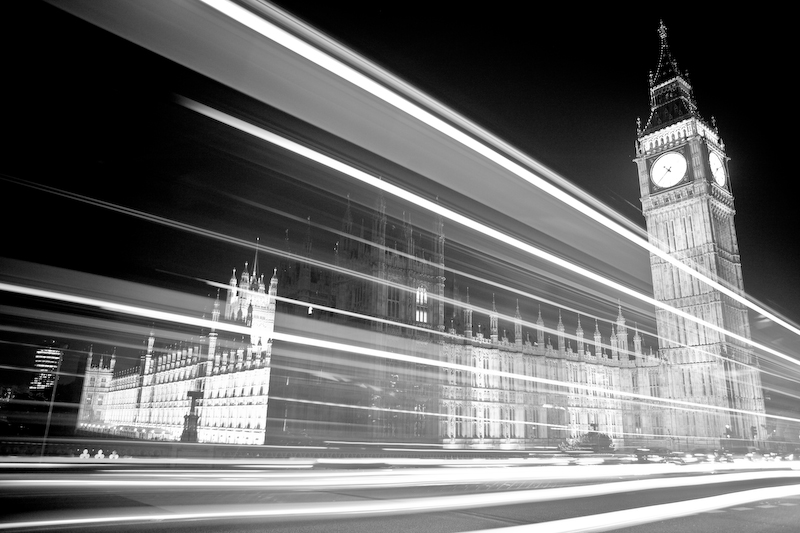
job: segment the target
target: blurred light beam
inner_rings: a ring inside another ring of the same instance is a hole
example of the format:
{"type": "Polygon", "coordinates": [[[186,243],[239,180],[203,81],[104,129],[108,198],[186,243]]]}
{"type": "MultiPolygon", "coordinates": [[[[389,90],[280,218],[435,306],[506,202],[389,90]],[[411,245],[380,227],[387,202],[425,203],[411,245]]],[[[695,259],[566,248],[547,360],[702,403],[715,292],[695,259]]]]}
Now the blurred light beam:
{"type": "Polygon", "coordinates": [[[681,310],[598,274],[582,266],[573,263],[544,250],[505,234],[500,231],[403,189],[384,180],[260,127],[185,97],[177,96],[177,102],[181,105],[209,118],[301,156],[370,185],[385,192],[412,203],[468,228],[584,277],[671,313],[776,356],[796,365],[800,365],[800,361],[796,360],[773,349],[681,310]]]}
{"type": "Polygon", "coordinates": [[[764,308],[680,261],[584,202],[557,187],[488,145],[456,128],[418,105],[321,50],[273,24],[255,13],[229,0],[200,0],[205,4],[265,37],[281,45],[420,121],[491,161],[570,207],[676,267],[771,320],[799,336],[800,328],[777,316],[764,308]]]}

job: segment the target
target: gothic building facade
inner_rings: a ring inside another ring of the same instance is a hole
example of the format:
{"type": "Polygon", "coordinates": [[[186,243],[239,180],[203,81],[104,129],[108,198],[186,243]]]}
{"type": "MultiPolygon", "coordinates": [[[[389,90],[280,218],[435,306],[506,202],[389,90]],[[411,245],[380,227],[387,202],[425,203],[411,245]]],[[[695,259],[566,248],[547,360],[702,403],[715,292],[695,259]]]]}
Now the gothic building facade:
{"type": "MultiPolygon", "coordinates": [[[[255,261],[230,278],[224,304],[216,300],[211,322],[238,326],[201,335],[198,340],[158,349],[152,334],[137,369],[113,373],[113,365],[87,366],[80,425],[135,437],[178,439],[184,431],[191,406],[190,393],[197,395],[197,439],[202,442],[304,444],[332,441],[434,443],[455,448],[522,448],[558,444],[593,431],[609,435],[617,446],[646,444],[670,447],[717,447],[724,434],[743,439],[756,439],[764,414],[757,360],[742,339],[749,339],[748,310],[722,291],[697,281],[658,253],[651,256],[655,299],[711,325],[706,327],[662,308],[656,310],[657,332],[661,345],[657,352],[645,349],[641,333],[627,324],[621,307],[609,304],[610,328],[598,320],[588,336],[579,319],[573,324],[545,324],[540,312],[535,322],[521,316],[518,303],[513,313],[501,314],[494,301],[471,303],[468,288],[463,302],[453,280],[446,298],[445,229],[442,219],[432,216],[425,231],[404,212],[401,221],[387,214],[387,201],[381,195],[373,209],[363,210],[347,202],[333,258],[313,254],[310,226],[299,253],[288,253],[267,284],[255,261]],[[416,355],[413,361],[375,357],[325,348],[306,350],[278,341],[273,352],[274,333],[285,331],[321,336],[328,325],[353,342],[368,333],[371,348],[416,355]],[[489,329],[476,331],[472,313],[488,307],[489,329]],[[499,329],[500,318],[513,324],[513,336],[499,329]]],[[[651,115],[638,132],[637,159],[643,208],[652,242],[670,257],[686,263],[742,295],[743,290],[724,146],[715,127],[699,117],[691,86],[672,57],[662,25],[660,63],[651,78],[651,115]]]]}
{"type": "Polygon", "coordinates": [[[227,325],[223,329],[213,326],[198,336],[165,346],[158,346],[155,331],[150,332],[138,366],[115,372],[115,354],[95,360],[90,351],[86,368],[77,427],[79,431],[104,433],[133,438],[168,440],[186,439],[187,429],[201,442],[243,444],[263,444],[271,370],[270,358],[275,315],[276,275],[268,283],[258,270],[257,256],[250,271],[247,262],[238,280],[234,269],[224,307],[218,297],[213,304],[211,324],[227,325]],[[189,417],[193,396],[202,404],[202,415],[189,425],[189,417]]]}

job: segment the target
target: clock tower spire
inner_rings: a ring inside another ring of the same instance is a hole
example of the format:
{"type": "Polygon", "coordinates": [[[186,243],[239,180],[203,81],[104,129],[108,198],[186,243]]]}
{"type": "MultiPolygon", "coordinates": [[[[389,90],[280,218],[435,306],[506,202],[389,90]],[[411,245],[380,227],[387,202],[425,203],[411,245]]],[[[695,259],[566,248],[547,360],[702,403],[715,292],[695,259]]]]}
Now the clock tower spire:
{"type": "MultiPolygon", "coordinates": [[[[734,199],[729,181],[725,146],[714,123],[709,125],[700,115],[688,75],[679,68],[667,41],[667,29],[662,21],[659,28],[660,52],[657,69],[650,74],[650,114],[645,124],[638,125],[635,162],[638,170],[642,206],[650,242],[671,256],[734,291],[744,294],[740,258],[734,223],[734,199]]],[[[750,428],[762,426],[764,409],[757,359],[746,344],[659,307],[656,317],[660,348],[659,355],[666,361],[671,398],[710,406],[708,410],[674,411],[669,417],[672,434],[693,437],[697,446],[717,446],[725,426],[731,426],[734,436],[740,439],[755,438],[750,428]]],[[[745,338],[751,337],[747,308],[659,256],[651,253],[651,268],[655,298],[677,309],[745,338]]]]}
{"type": "Polygon", "coordinates": [[[673,56],[667,40],[667,29],[661,21],[658,31],[660,39],[660,53],[657,68],[649,75],[651,113],[644,128],[640,135],[661,129],[665,125],[691,117],[698,117],[697,106],[688,74],[680,69],[677,61],[673,56]]]}

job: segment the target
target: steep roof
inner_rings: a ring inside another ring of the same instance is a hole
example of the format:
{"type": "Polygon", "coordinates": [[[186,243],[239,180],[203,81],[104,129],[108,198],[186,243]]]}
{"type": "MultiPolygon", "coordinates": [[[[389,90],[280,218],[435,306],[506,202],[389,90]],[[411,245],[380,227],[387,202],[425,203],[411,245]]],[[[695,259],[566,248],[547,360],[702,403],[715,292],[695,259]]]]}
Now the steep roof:
{"type": "Polygon", "coordinates": [[[651,111],[647,121],[640,135],[644,135],[685,119],[692,117],[702,120],[697,110],[697,106],[688,74],[680,69],[677,61],[673,56],[667,40],[667,27],[661,22],[658,31],[660,39],[660,52],[658,64],[656,70],[650,73],[650,97],[651,111]]]}

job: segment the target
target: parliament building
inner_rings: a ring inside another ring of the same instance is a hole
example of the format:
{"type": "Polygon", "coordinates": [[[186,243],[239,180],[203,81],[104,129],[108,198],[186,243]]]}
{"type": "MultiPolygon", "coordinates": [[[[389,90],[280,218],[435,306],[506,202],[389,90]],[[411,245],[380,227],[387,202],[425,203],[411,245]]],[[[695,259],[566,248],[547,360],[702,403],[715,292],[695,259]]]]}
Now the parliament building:
{"type": "Polygon", "coordinates": [[[684,263],[739,294],[744,294],[725,149],[716,126],[700,117],[690,82],[672,56],[663,24],[659,62],[650,79],[650,116],[638,127],[636,160],[643,210],[651,243],[663,253],[650,254],[655,299],[681,312],[655,309],[659,348],[647,348],[641,333],[626,322],[624,308],[609,301],[610,323],[578,318],[575,323],[545,323],[541,316],[521,317],[520,308],[498,310],[494,302],[470,302],[469,289],[452,282],[446,291],[445,224],[434,216],[421,227],[388,216],[386,199],[381,195],[370,210],[347,204],[330,268],[312,259],[310,230],[298,253],[261,272],[258,256],[229,278],[226,293],[214,300],[210,328],[192,340],[163,347],[151,333],[136,368],[115,372],[114,356],[90,357],[85,374],[78,424],[79,430],[139,438],[239,444],[320,444],[337,441],[423,443],[455,448],[516,449],[567,444],[592,432],[607,435],[617,447],[647,445],[674,448],[724,447],[726,438],[759,441],[764,409],[757,357],[741,338],[750,339],[747,308],[720,290],[689,275],[668,258],[684,263]],[[281,340],[297,331],[319,339],[337,337],[365,350],[348,352],[319,344],[307,349],[281,340]],[[472,318],[476,310],[488,316],[488,328],[479,327],[472,318]],[[500,319],[513,324],[513,332],[499,329],[500,319]],[[700,326],[691,316],[717,327],[700,326]],[[369,349],[389,355],[375,358],[369,349]]]}

